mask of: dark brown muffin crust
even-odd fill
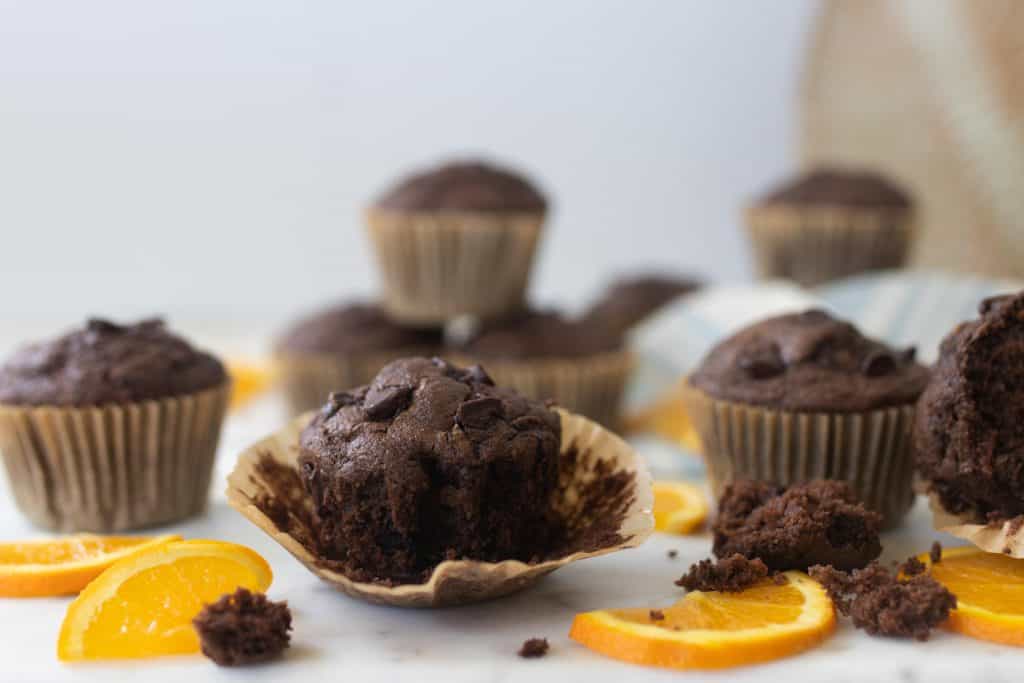
[[[702,560],[690,568],[675,584],[689,591],[706,591],[739,592],[768,577],[769,569],[761,559],[750,559],[738,553],[715,561],[708,559]]]
[[[292,616],[286,602],[272,602],[263,593],[253,593],[244,588],[239,588],[236,592],[225,595],[214,603],[206,605],[192,623],[199,636],[202,653],[221,666],[240,666],[268,661],[279,657],[289,645]]]
[[[409,349],[440,349],[444,330],[438,329],[412,328],[397,324],[380,306],[363,303],[350,303],[337,305],[301,319],[284,333],[278,343],[278,348],[283,351],[295,353],[326,353],[331,354],[372,352]]]
[[[170,333],[159,319],[146,320],[135,324],[121,325],[100,319],[89,319],[84,327],[70,332],[56,339],[26,346],[12,356],[0,369],[0,402],[18,405],[84,406],[160,399],[197,392],[222,385],[228,379],[223,365],[213,356],[195,349],[183,339]]]
[[[928,369],[915,362],[914,348],[899,351],[863,336],[854,326],[820,310],[773,317],[746,327],[714,347],[691,377],[691,384],[716,399],[785,410],[809,412],[856,412],[912,404],[924,389],[929,377]]]
[[[956,514],[971,514],[979,521],[1008,519],[1024,513],[1024,292],[987,300],[980,305],[980,317],[957,327],[943,340],[933,378],[922,396],[915,418],[914,441],[918,469],[947,510]]]
[[[550,504],[558,482],[561,429],[559,416],[541,403],[495,386],[481,367],[459,368],[438,359],[413,358],[396,361],[384,367],[371,384],[347,393],[336,394],[300,435],[300,474],[316,508],[318,544],[328,559],[339,563],[353,580],[407,583],[424,581],[435,566],[445,559],[530,560],[539,556],[563,530]]]
[[[542,311],[530,310],[500,321],[485,324],[464,342],[453,344],[453,349],[479,359],[520,360],[542,358],[575,358],[622,350],[625,341],[619,332],[582,320],[575,320],[555,311],[547,310]]]
[[[429,210],[480,211],[487,212],[544,212],[548,203],[540,191],[525,178],[509,170],[479,161],[458,161],[411,175],[389,190],[377,200],[376,207],[385,209],[410,211]]]
[[[760,199],[757,204],[761,206],[783,204],[858,207],[906,208],[911,207],[911,198],[905,190],[888,178],[872,172],[831,168],[817,168],[782,185]]]
[[[585,320],[592,323],[605,326],[622,334],[674,300],[699,288],[700,284],[699,280],[693,278],[658,274],[647,274],[618,279],[607,288],[600,298],[584,315]]]
[[[879,533],[882,518],[858,502],[847,482],[819,480],[791,486],[787,490],[765,482],[739,481],[728,485],[719,500],[717,517],[713,525],[713,553],[721,559],[737,553],[751,559],[761,559],[770,570],[806,570],[810,565],[827,564],[842,569],[862,568],[881,553]]]

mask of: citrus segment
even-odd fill
[[[691,592],[674,605],[659,612],[645,609],[606,610],[576,615],[569,636],[592,650],[613,658],[632,663],[680,669],[703,669],[732,667],[767,661],[795,654],[822,642],[835,628],[835,614],[832,604],[822,587],[802,572],[787,572],[785,586],[766,580],[739,593]]]
[[[653,512],[656,530],[670,533],[681,534],[690,533],[702,525],[708,515],[708,505],[704,494],[700,487],[686,482],[663,482],[654,482],[653,488],[654,498]]]
[[[273,372],[269,364],[250,360],[234,359],[227,362],[227,369],[232,382],[230,402],[231,410],[239,409],[267,391],[273,383]]]

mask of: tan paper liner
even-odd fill
[[[687,410],[699,434],[708,471],[709,484],[716,500],[728,482],[745,479],[769,481],[784,486],[816,479],[846,480],[865,504],[883,515],[886,528],[896,526],[914,502],[911,434],[914,412],[912,405],[855,413],[804,413],[773,410],[713,399],[688,383],[683,395]]]
[[[371,209],[367,217],[369,233],[382,277],[383,305],[393,317],[408,324],[442,324],[460,315],[471,315],[486,319],[501,317],[521,309],[544,219],[543,213],[427,212],[406,212]]]
[[[0,405],[0,449],[17,506],[35,525],[56,531],[117,532],[168,523],[198,514],[205,509],[216,451],[230,393],[229,382],[217,388],[164,400],[90,407],[69,407]]]
[[[818,206],[794,207],[770,205],[750,207],[745,214],[758,272],[763,278],[782,277],[810,286],[871,270],[894,269],[904,265],[908,257],[914,234],[913,211],[905,208],[881,207],[861,208]]]
[[[569,563],[641,545],[653,530],[651,478],[643,462],[622,439],[588,419],[560,410],[562,427],[562,460],[558,504],[567,518],[576,522],[569,525],[573,534],[580,537],[598,521],[578,514],[586,508],[587,485],[599,477],[625,473],[629,482],[616,499],[621,514],[616,534],[606,540],[607,545],[568,552],[565,556],[534,563],[509,560],[495,563],[464,560],[445,561],[438,565],[425,583],[390,586],[376,583],[352,581],[317,558],[299,539],[279,529],[260,507],[261,497],[273,496],[273,492],[259,472],[259,462],[268,455],[281,464],[294,468],[298,454],[298,435],[311,418],[309,414],[296,418],[283,429],[254,444],[241,454],[228,480],[227,496],[231,505],[289,551],[314,574],[345,594],[373,603],[410,607],[438,607],[465,604],[501,597],[531,586],[545,575]],[[300,501],[274,501],[278,503],[311,505],[307,496]]]
[[[342,391],[370,383],[381,368],[390,362],[400,358],[416,356],[430,357],[438,353],[438,349],[422,348],[410,348],[384,352],[368,352],[341,354],[296,353],[278,350],[274,358],[277,374],[291,414],[296,415],[321,407],[332,391]]]
[[[970,515],[956,515],[945,510],[935,493],[929,493],[929,503],[933,516],[933,525],[935,529],[968,541],[980,549],[990,553],[996,553],[1019,559],[1024,558],[1024,526],[1020,518],[1008,520],[1001,523],[979,523]]]
[[[462,354],[444,354],[448,360],[457,365],[467,366],[480,363],[498,386],[511,388],[529,397],[539,400],[552,400],[561,407],[584,416],[610,429],[616,429],[620,420],[625,389],[636,360],[628,351],[618,351],[577,358],[564,358],[521,360],[484,359]]]

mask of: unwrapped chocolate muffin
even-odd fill
[[[784,486],[815,479],[847,480],[869,508],[882,513],[889,526],[899,520],[913,502],[911,436],[915,402],[929,379],[929,370],[915,361],[913,349],[897,350],[862,335],[854,326],[818,309],[770,318],[747,327],[716,345],[689,379],[684,395],[688,411],[701,437],[712,487],[717,496],[728,482],[739,479],[772,481]]]
[[[331,391],[355,387],[368,383],[383,366],[397,358],[420,355],[433,356],[441,349],[443,333],[441,328],[408,327],[397,322],[377,304],[353,302],[335,305],[301,319],[284,332],[276,344],[275,355],[283,387],[292,413],[297,414],[320,407]]]
[[[229,393],[229,380],[220,361],[168,331],[159,319],[124,326],[100,319],[91,319],[83,326],[55,339],[26,346],[0,367],[0,448],[16,502],[23,513],[40,526],[56,530],[109,532],[170,522],[199,513],[205,506],[214,458]]]
[[[762,277],[784,277],[808,286],[868,271],[902,267],[907,260],[913,237],[913,202],[908,192],[889,179],[875,172],[840,168],[818,167],[788,182],[764,196],[747,209],[746,218],[758,270]]]
[[[453,162],[408,176],[378,198],[368,212],[369,233],[382,275],[384,307],[396,318],[407,323],[440,325],[459,315],[470,315],[486,319],[500,317],[522,308],[529,277],[547,209],[547,199],[529,180],[513,171],[478,161]]]

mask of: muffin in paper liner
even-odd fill
[[[1024,515],[1005,520],[986,523],[977,521],[975,516],[968,514],[955,514],[946,510],[936,494],[928,492],[929,503],[933,516],[933,525],[935,529],[968,541],[980,549],[990,553],[996,553],[1019,559],[1024,558]]]
[[[714,399],[688,383],[684,389],[684,403],[699,435],[708,471],[709,484],[716,500],[730,481],[747,479],[768,481],[784,486],[816,479],[834,479],[847,481],[865,505],[883,515],[885,526],[890,528],[898,524],[914,503],[913,478],[914,466],[911,441],[914,407],[910,405],[853,413],[806,413],[776,410]]]
[[[438,349],[418,348],[408,348],[383,352],[328,353],[298,353],[279,349],[274,356],[275,372],[286,399],[290,413],[295,415],[319,408],[331,392],[348,389],[370,383],[379,370],[386,364],[399,358],[411,356],[434,356]]]
[[[902,267],[907,260],[915,231],[912,209],[895,207],[851,207],[818,205],[797,207],[767,205],[750,207],[745,214],[758,273],[763,278],[784,277],[805,286],[811,286],[871,270],[884,270]]]
[[[463,353],[446,353],[445,358],[458,365],[482,364],[498,386],[508,387],[537,400],[552,400],[561,407],[584,416],[608,428],[616,429],[620,420],[625,389],[635,364],[635,358],[627,351],[614,351],[576,358],[570,357],[505,360],[479,357]]]
[[[312,502],[301,483],[296,467],[299,434],[312,418],[310,413],[295,419],[284,428],[253,445],[241,454],[228,480],[227,494],[230,505],[288,550],[313,573],[345,594],[373,603],[410,607],[438,607],[465,604],[501,597],[531,586],[543,576],[568,563],[640,545],[653,531],[651,478],[643,462],[624,440],[583,417],[559,410],[562,428],[559,486],[553,503],[562,514],[570,531],[567,543],[537,562],[449,560],[437,564],[426,583],[393,585],[349,580],[337,564],[319,555],[314,540]]]
[[[182,520],[205,510],[216,451],[230,393],[230,383],[221,386],[186,395],[132,403],[79,407],[0,405],[0,450],[17,506],[36,526],[61,532],[84,531],[105,533],[142,528]]]
[[[544,213],[449,211],[402,211],[373,208],[367,214],[368,229],[382,277],[383,306],[396,319],[407,324],[442,324],[459,315],[472,315],[483,319],[498,318],[522,308],[530,274],[544,219]]]

